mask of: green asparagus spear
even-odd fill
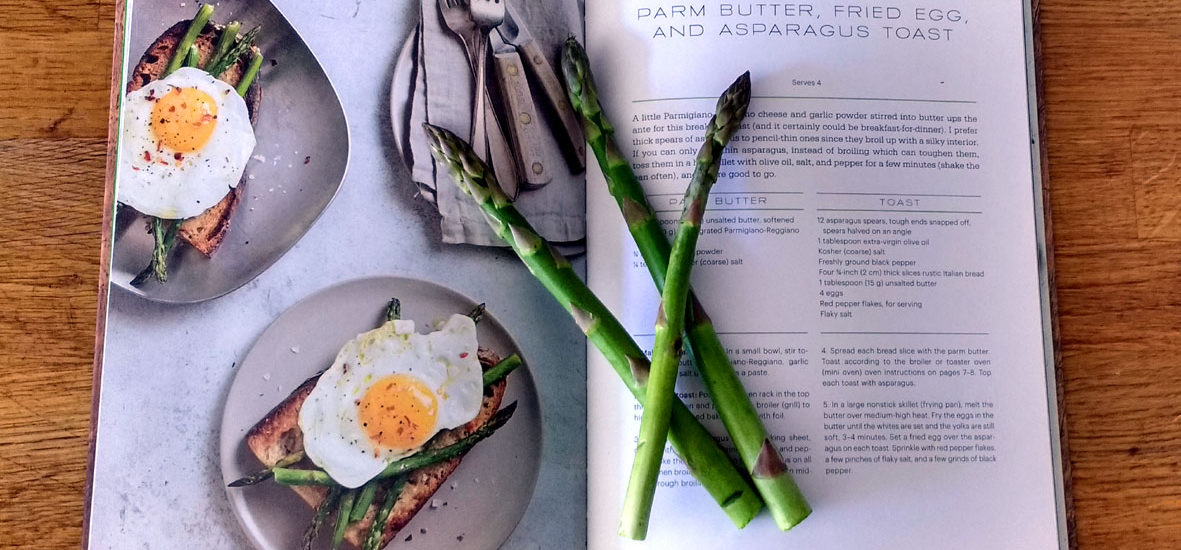
[[[485,388],[501,380],[522,364],[522,360],[518,354],[513,354],[498,362],[498,363],[483,373],[483,384]]]
[[[304,531],[301,541],[301,550],[310,550],[314,541],[330,512],[334,509],[343,489],[339,486],[333,486],[329,489],[325,498],[318,507],[312,521]]]
[[[370,530],[362,546],[362,550],[378,550],[382,539],[389,516],[405,484],[405,478],[399,478],[387,488],[383,502],[376,515]]]
[[[379,477],[388,478],[461,456],[472,448],[477,443],[488,437],[507,422],[515,412],[517,405],[515,401],[493,414],[487,422],[462,439],[451,445],[437,449],[425,450],[387,465]]]
[[[229,49],[238,37],[241,26],[240,22],[234,21],[227,24],[222,30],[220,34],[213,54],[207,62],[207,66],[213,66],[218,63],[227,53]]]
[[[358,497],[354,503],[349,520],[351,524],[360,521],[368,510],[374,499],[378,486],[383,480],[373,479],[368,482],[362,487]]]
[[[152,263],[154,263],[154,276],[162,283],[167,281],[167,256],[170,250],[169,241],[175,239],[175,233],[179,231],[180,221],[174,221],[166,231],[163,229],[164,221],[159,218],[153,218],[153,231],[154,239],[156,244],[153,251]]]
[[[152,218],[152,227],[155,243],[152,259],[148,267],[131,281],[132,286],[141,286],[149,276],[154,276],[162,283],[167,281],[167,273],[166,260],[174,239],[175,230],[179,230],[180,220],[174,222],[167,232],[173,234],[173,239],[167,239],[162,220],[158,218]],[[178,44],[171,60],[160,77],[165,77],[188,63],[194,55],[195,48],[194,41],[208,23],[214,11],[214,7],[209,4],[203,4],[198,10]],[[196,61],[192,61],[188,66],[196,66]]]
[[[252,58],[250,63],[240,80],[236,88],[237,93],[241,96],[245,96],[256,77],[262,65],[263,57],[261,53],[255,53]]]
[[[448,170],[461,189],[479,203],[488,222],[513,249],[537,279],[571,315],[590,341],[600,350],[637,400],[644,404],[649,363],[642,350],[619,322],[573,271],[568,261],[539,236],[520,213],[514,208],[488,168],[463,140],[446,130],[424,124],[434,157]],[[708,432],[679,400],[673,400],[669,439],[686,466],[738,527],[746,526],[763,504],[750,484],[737,470]]]
[[[146,282],[149,278],[154,277],[161,282],[167,282],[167,257],[174,245],[182,220],[176,220],[164,230],[164,220],[152,217],[150,222],[154,241],[153,254],[148,266],[133,278],[129,284],[137,287]]]
[[[303,451],[297,451],[281,459],[272,466],[266,468],[255,473],[241,478],[230,483],[227,487],[239,487],[253,485],[271,478],[275,468],[285,468],[298,462],[304,458]]]
[[[477,443],[488,437],[507,422],[515,411],[517,404],[513,402],[493,415],[486,423],[452,445],[436,449],[424,450],[390,464],[375,478],[382,479],[394,477],[418,469],[461,456],[468,451]],[[274,472],[275,481],[287,485],[336,485],[335,481],[323,470],[276,468]]]
[[[693,312],[686,320],[688,349],[719,414],[759,492],[779,527],[786,531],[807,517],[811,509],[783,463],[733,367],[708,315],[691,292],[689,306]],[[562,57],[562,67],[571,103],[581,116],[588,141],[607,180],[609,192],[614,196],[635,242],[659,291],[663,292],[671,246],[657,219],[635,174],[614,140],[614,129],[601,107],[585,52],[576,40],[567,40]]]
[[[186,32],[178,43],[172,59],[166,67],[161,76],[162,78],[167,76],[181,67],[185,61],[194,42],[197,37],[208,23],[214,12],[214,7],[209,4],[202,4],[198,11],[192,20]]]
[[[671,408],[682,347],[690,274],[710,189],[716,181],[723,150],[745,116],[750,97],[750,78],[748,72],[740,76],[718,99],[715,116],[706,124],[705,139],[697,155],[695,170],[685,193],[683,211],[670,256],[668,272],[656,321],[653,353],[646,403],[642,413],[637,447],[620,522],[620,535],[642,541],[646,536],[653,498],[667,435]]]
[[[255,42],[260,31],[260,27],[254,27],[243,36],[236,41],[222,58],[218,60],[216,64],[212,63],[206,67],[206,71],[217,78],[223,73],[241,57],[251,50]]]
[[[350,518],[354,502],[357,496],[357,490],[346,490],[341,497],[338,505],[332,541],[332,549],[335,550],[339,548],[343,540],[346,530],[350,522]]]

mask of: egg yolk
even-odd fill
[[[181,88],[177,87],[157,99],[153,108],[150,126],[158,144],[174,152],[189,153],[201,150],[210,139],[217,124],[217,106],[213,98],[208,94],[195,88]]]
[[[396,374],[380,379],[369,388],[358,403],[358,417],[367,436],[379,449],[404,450],[417,448],[426,442],[436,431],[437,399],[433,392],[417,378],[403,374]]]

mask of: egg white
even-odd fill
[[[116,186],[118,200],[144,214],[164,219],[182,219],[195,216],[218,203],[232,189],[238,185],[256,143],[246,103],[233,87],[200,69],[188,67],[179,69],[165,78],[154,81],[127,95],[124,100],[124,115],[120,145],[120,168]],[[174,88],[195,88],[209,95],[217,106],[217,119],[213,134],[205,145],[198,151],[178,155],[159,145],[151,127],[154,98],[162,97]]]
[[[331,367],[322,374],[300,410],[299,419],[305,453],[316,465],[324,469],[335,481],[348,488],[359,487],[380,473],[389,463],[414,453],[418,448],[401,451],[380,448],[369,439],[358,419],[358,401],[373,384],[390,375],[401,374],[412,376],[432,390],[437,401],[437,414],[432,436],[440,430],[456,428],[474,419],[479,412],[483,397],[483,373],[477,357],[476,327],[473,320],[463,315],[453,315],[437,332],[417,335],[413,321],[392,321],[375,330],[360,334],[343,346]]]

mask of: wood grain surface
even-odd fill
[[[1176,548],[1181,536],[1181,162],[1181,1],[1045,0],[1041,2],[1041,36],[1051,201],[1067,428],[1079,549]],[[0,548],[66,548],[80,545],[89,431],[92,365],[98,285],[115,0],[49,0],[36,3],[0,0],[0,215]]]

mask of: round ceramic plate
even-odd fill
[[[246,432],[296,387],[331,364],[340,347],[355,336],[378,325],[385,306],[392,296],[402,301],[402,318],[415,320],[419,333],[454,313],[468,313],[478,303],[444,287],[426,281],[393,277],[375,277],[347,282],[326,289],[304,299],[283,313],[264,331],[241,362],[229,392],[223,414],[220,438],[221,467],[225,484],[262,468],[244,442]],[[401,542],[411,535],[415,549],[493,549],[502,544],[518,523],[531,499],[539,468],[541,449],[541,415],[535,386],[526,365],[511,373],[502,407],[516,400],[518,409],[508,423],[487,440],[475,446],[429,502],[394,539]],[[228,499],[249,539],[260,549],[288,550],[296,547],[314,512],[291,490],[269,481],[254,486],[227,489]],[[490,311],[478,324],[479,344],[504,356],[521,351]],[[324,529],[315,548],[328,548],[328,529]]]

